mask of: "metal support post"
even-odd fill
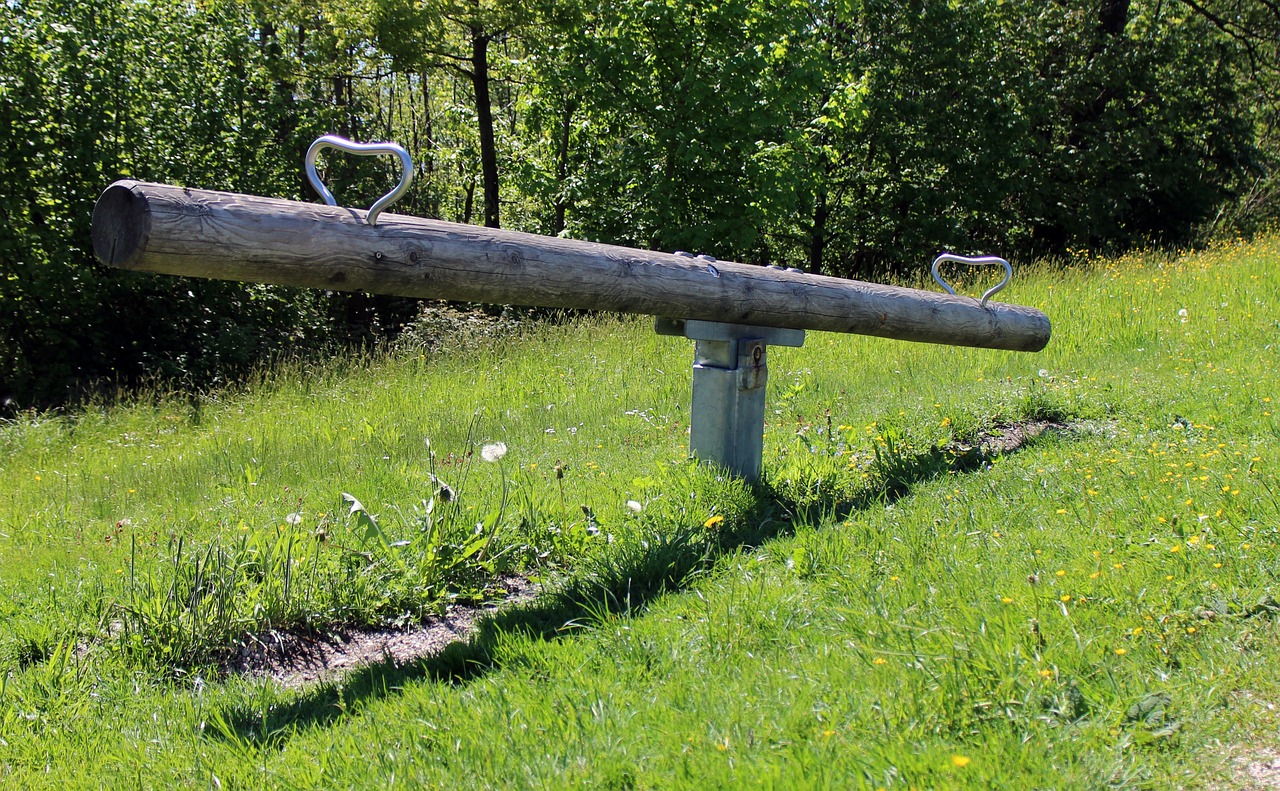
[[[657,318],[654,328],[658,334],[685,337],[695,341],[690,439],[691,454],[700,461],[717,463],[748,481],[757,481],[761,474],[768,344],[797,347],[804,343],[805,331],[693,320],[676,320]]]

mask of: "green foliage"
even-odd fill
[[[505,227],[862,277],[918,270],[940,250],[997,252],[1015,258],[1200,241],[1206,231],[1256,230],[1276,215],[1275,9],[1247,0],[1207,3],[923,3],[732,0],[712,5],[628,0],[455,3],[366,0],[346,4],[20,0],[0,11],[0,397],[13,407],[57,405],[97,389],[157,378],[197,388],[217,384],[282,356],[381,339],[412,317],[412,304],[390,299],[109,272],[91,259],[88,231],[92,201],[111,179],[130,177],[293,198],[309,197],[299,166],[309,142],[322,133],[401,141],[415,157],[417,179],[397,210],[466,222],[502,222]],[[343,203],[364,205],[394,177],[385,160],[325,155],[322,173]]]
[[[94,199],[111,180],[126,177],[293,197],[303,194],[298,162],[309,141],[341,119],[304,73],[318,61],[331,68],[327,53],[280,42],[247,4],[89,3],[37,0],[6,5],[0,22],[0,138],[0,268],[0,398],[12,405],[50,405],[76,399],[96,388],[155,378],[204,387],[244,373],[270,355],[320,346],[345,332],[347,300],[273,287],[176,279],[109,271],[96,263],[89,248],[89,222]]]
[[[1147,242],[1184,243],[1258,171],[1247,103],[1239,93],[1236,51],[1199,19],[1174,16],[1165,6],[1135,6],[1119,20],[1100,20],[1101,10],[1084,6],[845,3],[756,3],[743,1],[706,7],[656,3],[611,3],[587,7],[579,29],[538,65],[543,87],[530,116],[550,143],[560,132],[580,150],[544,167],[532,187],[557,190],[549,204],[573,203],[567,226],[572,234],[659,249],[686,248],[737,260],[782,262],[832,274],[861,276],[919,267],[941,249],[994,250],[1022,257]]]

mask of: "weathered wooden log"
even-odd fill
[[[95,253],[108,266],[167,274],[448,300],[597,310],[773,327],[856,333],[904,340],[1021,351],[1040,351],[1050,339],[1050,320],[1039,310],[937,293],[735,263],[701,259],[384,213],[376,226],[369,226],[360,210],[122,180],[105,189],[94,210],[92,239]]]

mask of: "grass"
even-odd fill
[[[764,485],[754,488],[686,463],[690,344],[654,335],[644,320],[593,319],[447,355],[400,354],[322,368],[278,370],[259,387],[198,397],[168,393],[64,416],[33,415],[0,428],[0,468],[9,492],[0,507],[0,779],[13,786],[558,787],[1231,787],[1233,763],[1276,743],[1277,585],[1276,366],[1278,238],[1175,257],[1152,255],[1018,273],[1007,299],[1043,308],[1055,322],[1047,350],[1034,356],[811,333],[804,348],[772,350]],[[411,667],[374,666],[335,684],[296,690],[217,672],[213,660],[258,629],[417,621],[451,598],[482,599],[493,576],[515,569],[545,582],[539,600],[491,620],[469,643]],[[974,458],[953,449],[1020,421],[1048,418],[1069,423],[1008,454]],[[502,441],[509,450],[499,462],[478,461],[482,445]]]

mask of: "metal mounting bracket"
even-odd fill
[[[718,464],[746,480],[754,482],[761,477],[768,345],[801,347],[806,336],[803,330],[776,328],[694,320],[676,320],[659,317],[655,322],[655,331],[661,335],[685,337],[695,341],[691,409],[690,448],[692,456],[700,461]]]

